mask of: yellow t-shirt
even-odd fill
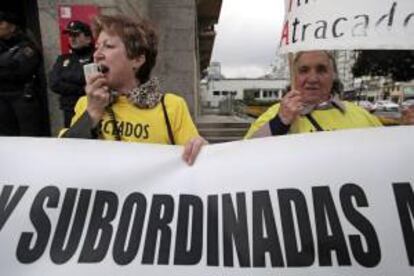
[[[130,103],[125,96],[119,96],[116,101],[112,106],[115,116],[122,141],[131,142],[170,144],[170,140],[168,135],[168,131],[161,103],[150,109],[141,109]],[[167,113],[169,118],[174,139],[177,145],[182,145],[191,139],[199,136],[198,132],[192,120],[187,106],[183,98],[173,94],[166,94],[164,99]],[[115,132],[109,115],[106,111],[101,122],[101,139],[108,140],[115,140]],[[87,99],[85,95],[79,99],[75,107],[75,114],[71,122],[71,126],[83,115],[86,110],[87,104]]]
[[[350,102],[344,102],[345,108],[344,112],[342,112],[337,108],[333,108],[321,110],[314,110],[311,115],[324,131],[332,131],[341,129],[360,128],[382,126],[382,125],[378,118],[372,115],[364,109]],[[276,116],[280,107],[279,103],[272,106],[253,123],[246,134],[245,139],[251,138],[254,133]],[[312,124],[306,116],[300,116],[297,120],[296,119],[290,127],[288,134],[297,133],[315,132],[316,128]]]

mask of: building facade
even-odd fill
[[[271,71],[268,76],[269,78],[282,79],[289,79],[290,75],[289,68],[289,64],[287,54],[280,54],[278,51],[275,58],[272,63],[271,67]]]
[[[337,62],[338,77],[341,81],[344,86],[344,91],[350,91],[355,90],[354,77],[352,73],[352,68],[356,61],[356,56],[354,51],[348,50],[336,50],[335,52],[336,64]]]
[[[247,102],[253,100],[259,102],[274,102],[280,100],[289,82],[287,79],[257,79],[235,78],[233,79],[221,79],[217,80],[213,79],[205,80],[201,83],[201,102],[203,107],[208,108],[217,108],[220,102],[228,98],[231,98],[235,100],[242,100]]]

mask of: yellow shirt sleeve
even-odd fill
[[[71,126],[78,120],[85,111],[87,106],[87,100],[86,96],[82,96],[77,102],[74,109],[75,113],[71,120]],[[62,137],[64,134],[68,129],[69,128],[64,128],[60,130],[58,134],[58,137]]]
[[[194,138],[199,136],[199,134],[192,119],[188,108],[186,103],[184,99],[176,95],[172,94],[166,94],[165,99],[165,103],[172,129],[175,142],[178,145],[184,145],[190,140]]]
[[[245,139],[250,139],[258,130],[272,119],[275,117],[278,112],[280,107],[280,103],[277,103],[268,108],[267,110],[252,123],[247,133],[244,138]]]

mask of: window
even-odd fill
[[[277,90],[273,89],[266,89],[264,90],[263,91],[263,97],[266,98],[266,97],[273,98],[278,98],[279,96],[279,94]]]
[[[227,91],[222,91],[222,95],[225,96],[226,96],[230,93]]]
[[[256,89],[244,89],[243,92],[243,99],[246,101],[250,101],[260,97],[260,90]]]
[[[218,91],[214,91],[213,94],[213,96],[219,96],[220,94],[220,92]]]
[[[234,96],[238,95],[237,94],[237,91],[231,91],[231,95]]]

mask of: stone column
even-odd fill
[[[160,39],[159,52],[154,74],[160,78],[162,88],[166,91],[173,92],[185,98],[192,114],[194,115],[196,110],[196,100],[198,88],[198,66],[196,38],[197,26],[197,8],[195,0],[151,0],[149,6],[149,16],[156,24],[159,30]]]

